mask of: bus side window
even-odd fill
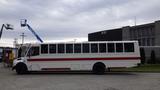
[[[64,53],[64,44],[58,44],[58,53]]]
[[[41,47],[41,54],[47,54],[48,52],[48,44],[42,44]]]
[[[115,50],[114,43],[109,43],[107,44],[108,48],[108,52],[115,52]]]
[[[99,43],[99,52],[102,53],[106,53],[106,43]]]
[[[91,53],[98,53],[98,44],[96,43],[91,43]]]
[[[116,43],[116,52],[123,52],[123,43]]]
[[[124,43],[124,48],[125,52],[134,52],[134,43]]]
[[[39,55],[39,47],[31,47],[31,49],[29,51],[28,56],[35,56]]]
[[[50,44],[49,47],[49,53],[56,53],[56,44]]]
[[[81,53],[81,44],[74,44],[74,53]]]
[[[83,43],[82,45],[83,49],[83,53],[89,53],[89,50],[90,48],[88,43]]]
[[[73,44],[66,44],[66,53],[73,53]]]

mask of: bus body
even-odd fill
[[[140,64],[140,57],[139,46],[137,41],[99,41],[97,42],[79,42],[69,43],[71,42],[65,43],[52,43],[32,44],[25,44],[19,49],[18,53],[20,54],[18,58],[14,60],[13,65],[13,69],[16,69],[16,72],[19,74],[25,73],[27,71],[56,71],[85,70],[91,70],[95,73],[99,73],[100,74],[105,72],[107,68],[116,67],[131,67],[136,66],[139,62]]]

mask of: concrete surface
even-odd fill
[[[12,70],[8,68],[4,68],[1,63],[0,66],[0,90],[160,90],[160,73],[145,73],[117,72],[107,73],[104,75],[94,75],[90,73],[62,73],[64,74],[58,73],[45,73],[47,74],[39,73],[33,73],[25,75],[17,75],[15,71],[10,71]]]

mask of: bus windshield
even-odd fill
[[[25,57],[25,56],[27,52],[29,47],[27,46],[21,46],[18,51],[18,58],[21,57]]]

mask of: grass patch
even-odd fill
[[[119,68],[115,69],[111,69],[111,71],[121,71],[134,72],[160,72],[160,64],[144,64],[146,65],[142,65],[130,68],[121,68],[117,69]]]

